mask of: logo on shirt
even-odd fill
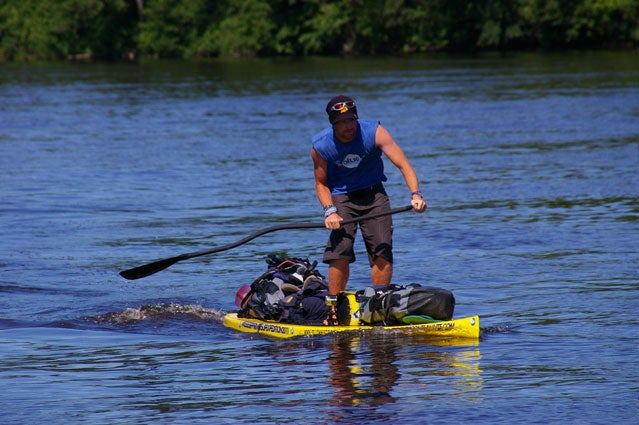
[[[347,168],[357,168],[360,163],[362,159],[359,155],[355,154],[348,154],[344,159],[341,164],[343,166]]]

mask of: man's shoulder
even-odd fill
[[[371,129],[376,130],[379,125],[381,125],[381,124],[378,120],[368,119],[361,119],[359,120],[358,121],[360,126],[364,129]]]
[[[325,139],[329,136],[332,137],[333,130],[332,127],[326,127],[326,128],[322,130],[315,134],[312,138],[312,142],[314,145],[318,142]]]

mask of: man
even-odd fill
[[[325,227],[332,230],[324,254],[323,261],[329,264],[328,275],[330,295],[336,295],[345,289],[349,276],[349,265],[356,260],[353,247],[357,228],[357,223],[341,226],[341,221],[345,219],[390,210],[390,203],[382,183],[388,179],[384,174],[382,152],[400,170],[411,194],[411,205],[416,212],[423,212],[427,207],[419,188],[419,183],[415,172],[401,149],[379,122],[372,120],[359,120],[355,102],[349,97],[341,95],[333,98],[328,103],[326,109],[331,126],[315,135],[312,140],[311,156],[313,160],[316,192],[318,199],[324,210]],[[392,219],[390,215],[359,222],[371,267],[372,285],[389,285],[391,280],[393,259],[392,250]]]

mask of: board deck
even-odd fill
[[[394,326],[368,326],[364,325],[338,326],[323,326],[292,324],[248,318],[239,318],[236,313],[227,313],[224,318],[224,326],[241,332],[262,334],[278,338],[288,338],[312,335],[320,335],[341,332],[364,331],[383,331],[422,335],[435,338],[458,339],[479,339],[480,329],[478,316],[473,316],[445,321],[417,324]]]

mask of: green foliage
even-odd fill
[[[639,3],[632,0],[585,0],[576,6],[571,21],[571,28],[569,35],[576,44],[583,46],[622,46],[626,44],[636,44],[639,40]]]
[[[317,12],[304,22],[305,31],[300,37],[299,41],[303,49],[304,53],[332,53],[341,49],[348,49],[349,41],[348,27],[350,20],[348,15],[344,13],[339,2],[328,2],[324,3],[318,2]]]
[[[6,60],[52,59],[84,54],[110,57],[116,52],[122,53],[128,49],[135,47],[134,39],[136,20],[136,10],[134,5],[126,0],[61,0],[54,2],[43,0],[3,0],[0,4],[0,57]]]
[[[496,47],[501,50],[505,50],[507,46],[521,39],[524,34],[524,30],[522,25],[523,15],[523,9],[526,3],[526,0],[496,0],[486,4],[482,21],[480,34],[477,41],[478,47]]]
[[[138,47],[142,53],[162,57],[189,56],[200,41],[200,36],[208,26],[212,18],[219,16],[220,11],[224,10],[226,2],[203,0],[146,0],[142,13],[142,18],[139,26]]]
[[[3,59],[9,59],[54,58],[64,56],[68,50],[68,44],[64,36],[70,25],[69,19],[64,15],[66,3],[54,6],[42,0],[24,0],[11,2],[5,1],[0,8],[0,47]]]
[[[230,0],[223,20],[214,28],[209,27],[208,32],[212,34],[217,52],[222,55],[239,56],[253,56],[259,53],[267,53],[273,50],[273,44],[271,35],[275,25],[271,7],[267,2],[258,0]]]
[[[639,0],[283,0],[0,0],[0,59],[9,60],[51,59],[82,56],[118,58],[130,51],[155,57],[311,55],[354,55],[397,54],[434,51],[463,51],[541,48],[545,49],[635,47],[639,46]]]

